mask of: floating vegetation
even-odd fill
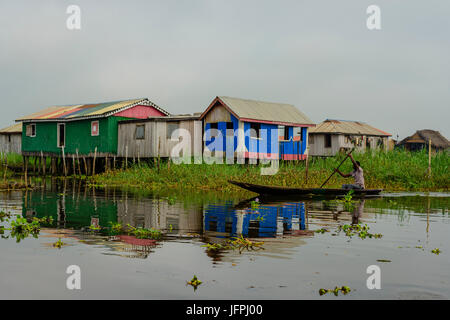
[[[439,255],[442,251],[438,248],[434,248],[436,249],[431,250],[431,252],[437,255]]]
[[[353,200],[353,198],[354,190],[350,190],[342,199],[336,199],[335,202],[338,203],[342,203],[347,211],[352,211],[355,207],[355,203],[357,203],[357,201]]]
[[[38,221],[34,220],[30,223],[28,222],[26,218],[24,218],[19,215],[17,215],[15,220],[11,221],[11,229],[7,229],[11,231],[11,237],[16,238],[16,241],[19,242],[23,239],[27,238],[30,234],[31,235],[35,238],[37,238],[40,231],[40,225]]]
[[[101,230],[101,227],[97,226],[92,224],[92,225],[89,226],[89,231],[93,232],[93,233],[97,232]]]
[[[233,249],[238,249],[241,254],[243,250],[263,250],[265,249],[261,246],[265,243],[264,242],[260,242],[252,241],[247,238],[244,238],[242,234],[240,237],[233,238],[235,239],[231,241],[230,242],[230,243]]]
[[[41,218],[34,217],[33,220],[37,221],[39,223],[47,226],[51,226],[52,225],[54,221],[53,217],[49,216],[45,216]]]
[[[265,250],[262,246],[265,242],[259,242],[253,241],[243,237],[243,234],[239,237],[231,238],[234,240],[228,240],[226,244],[212,243],[205,244],[201,247],[206,247],[208,251],[233,250],[238,249],[240,254],[245,250],[251,251],[260,250]]]
[[[201,282],[196,276],[195,274],[190,282],[189,280],[187,283],[187,284],[192,286],[194,288],[194,292],[196,290],[198,286],[202,284],[202,280]]]
[[[340,290],[344,295],[348,294],[351,290],[348,286],[343,286],[341,287],[335,287],[335,289],[323,289],[323,288],[319,290],[319,293],[321,296],[328,293],[332,293],[336,296],[338,296]]]
[[[328,232],[330,231],[324,228],[322,228],[314,231],[317,233],[319,233],[323,234],[327,232]]]
[[[152,229],[142,228],[141,227],[137,228],[128,224],[124,227],[121,223],[116,223],[109,221],[110,226],[108,229],[108,234],[111,236],[124,235],[133,236],[139,239],[144,239],[159,240],[163,237],[162,231],[151,228]]]
[[[143,228],[138,228],[134,227],[129,224],[127,224],[127,231],[128,235],[132,235],[139,239],[149,239],[158,240],[162,238],[162,233],[160,230]]]
[[[0,211],[0,221],[3,222],[5,218],[6,219],[11,217],[11,214],[3,211]]]
[[[258,200],[259,199],[255,199],[255,201],[251,201],[250,204],[251,209],[254,210],[258,210],[260,208],[260,204]]]
[[[61,247],[67,244],[63,242],[62,242],[61,238],[59,238],[57,242],[53,243],[53,247],[58,248],[58,249],[63,248]]]
[[[208,251],[216,251],[232,249],[232,246],[226,244],[226,245],[221,244],[217,243],[209,243],[205,245],[202,245],[202,247],[206,247]]]
[[[109,223],[111,226],[109,231],[109,235],[113,236],[122,234],[123,230],[123,227],[121,223],[114,223],[110,221]]]
[[[362,239],[369,238],[373,238],[378,239],[382,237],[382,234],[375,234],[369,233],[370,226],[368,228],[367,224],[361,225],[363,224],[353,224],[351,225],[340,225],[337,230],[338,233],[342,231],[344,232],[346,236],[350,237],[357,235]]]

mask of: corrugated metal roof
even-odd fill
[[[32,120],[37,121],[64,121],[77,120],[83,118],[95,118],[108,116],[137,105],[147,105],[153,107],[158,110],[167,115],[170,114],[146,98],[142,98],[140,99],[134,99],[102,103],[77,105],[61,106],[53,106],[27,116],[19,118],[15,121],[28,121]]]
[[[0,130],[0,133],[4,134],[11,133],[22,133],[22,123],[19,123],[12,125],[8,127],[4,128]]]
[[[162,122],[181,121],[200,120],[200,115],[199,113],[196,113],[192,114],[170,115],[165,117],[153,116],[143,119],[138,119],[124,120],[118,122],[121,124],[133,123],[154,122]]]
[[[265,121],[273,123],[283,123],[297,125],[314,125],[312,121],[309,118],[293,105],[289,104],[266,102],[221,96],[217,98],[230,109],[232,113],[240,119],[250,120]],[[202,116],[202,117],[206,114],[207,110]]]
[[[368,135],[375,136],[390,136],[392,135],[379,129],[373,127],[365,123],[356,121],[334,120],[327,119],[323,122],[319,124],[315,127],[310,129],[309,133],[323,133],[346,134]]]

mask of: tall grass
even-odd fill
[[[95,176],[90,178],[91,183],[102,185],[127,186],[151,190],[177,189],[182,190],[212,190],[224,192],[240,192],[239,188],[229,184],[227,180],[235,180],[259,184],[263,184],[306,188],[311,187],[319,187],[333,171],[346,155],[340,154],[334,157],[312,159],[309,163],[308,182],[305,177],[305,162],[280,162],[279,172],[272,176],[262,176],[259,165],[193,164],[183,164],[179,165],[162,163],[159,170],[154,166],[142,162],[126,170],[117,170]],[[430,178],[427,173],[428,163],[428,155],[425,151],[412,153],[401,150],[385,152],[370,152],[353,155],[360,162],[365,174],[366,188],[382,188],[386,190],[397,191],[403,190],[410,191],[448,191],[450,178],[449,169],[450,160],[448,153],[438,153],[432,157],[431,166],[432,172]],[[336,174],[331,179],[325,187],[332,188],[338,188],[345,183],[351,183],[352,179],[345,179]],[[347,160],[339,170],[349,173],[352,169],[351,161]]]

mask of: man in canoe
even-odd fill
[[[353,177],[355,182],[354,184],[343,184],[342,187],[344,189],[363,189],[365,188],[364,179],[363,169],[361,167],[359,162],[354,160],[353,156],[350,153],[349,157],[351,160],[353,164],[353,171],[347,174],[342,173],[339,169],[335,169],[343,178]]]

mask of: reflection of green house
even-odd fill
[[[115,202],[105,199],[96,199],[94,206],[94,201],[91,197],[67,196],[55,193],[46,193],[45,196],[37,192],[32,192],[23,197],[22,211],[24,216],[35,216],[39,218],[46,216],[51,216],[55,222],[60,222],[67,228],[78,228],[91,226],[91,218],[99,218],[99,222],[100,226],[105,227],[109,226],[109,222],[117,222],[117,206]]]
[[[22,138],[22,155],[27,156],[38,156],[42,155],[52,157],[61,156],[63,149],[66,155],[76,154],[94,156],[95,149],[97,157],[113,156],[117,154],[118,122],[122,120],[135,119],[144,119],[150,116],[165,116],[169,114],[149,100],[145,98],[129,100],[91,104],[50,107],[44,110],[16,120],[23,123]]]

